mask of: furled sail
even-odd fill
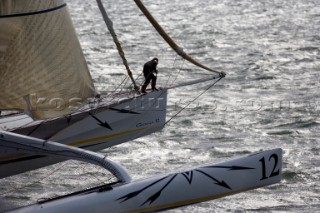
[[[174,51],[183,58],[195,65],[203,69],[207,70],[211,72],[218,73],[220,74],[220,72],[209,68],[202,64],[197,61],[191,57],[178,45],[175,42],[165,31],[152,15],[140,0],[134,0],[137,5],[142,12],[164,40],[165,40]]]
[[[1,88],[0,97],[0,109],[15,109],[27,111],[35,118],[41,119],[55,117],[67,114],[71,112],[84,103],[90,97],[94,96],[94,86],[78,40],[65,4],[63,0],[0,0],[0,84]]]

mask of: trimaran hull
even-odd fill
[[[0,178],[6,177],[45,166],[66,159],[79,159],[105,165],[120,181],[115,184],[99,187],[70,195],[40,202],[32,206],[12,211],[16,212],[43,212],[47,213],[78,212],[143,212],[163,210],[217,198],[276,183],[281,180],[282,158],[281,149],[266,151],[219,164],[209,164],[177,173],[169,174],[131,183],[125,171],[111,162],[105,162],[106,157],[86,150],[97,151],[161,130],[165,124],[167,100],[167,89],[115,100],[111,97],[111,103],[104,99],[93,99],[94,102],[74,113],[71,109],[57,103],[68,103],[75,98],[81,100],[92,99],[95,94],[92,80],[69,16],[63,0],[44,1],[40,0],[25,1],[13,0],[2,0],[0,4],[0,29],[2,46],[0,53],[2,73],[1,83],[4,91],[1,95],[1,109],[16,109],[23,110],[36,119],[41,119],[28,124],[16,125],[22,120],[4,118],[4,123],[0,124],[0,129],[5,130],[0,133]],[[225,75],[203,66],[191,58],[165,34],[163,30],[139,0],[134,0],[162,36],[179,55],[198,66],[219,74],[220,80]],[[97,0],[105,20],[108,24],[108,18],[101,1]],[[134,80],[128,68],[128,75]],[[42,76],[41,80],[34,76]]]
[[[279,182],[281,180],[282,160],[282,153],[281,149],[275,149],[254,154],[218,164],[209,164],[201,166],[181,172],[169,174],[126,184],[121,184],[109,185],[77,193],[69,196],[43,201],[31,206],[14,211],[12,212],[30,212],[35,213],[39,212],[52,213],[75,212],[79,213],[86,212],[93,212],[97,213],[108,212],[143,212],[156,211],[173,208],[190,204],[214,199],[238,193]]]
[[[101,150],[113,146],[159,131],[164,127],[166,117],[167,95],[167,90],[161,90],[148,93],[145,95],[135,97],[128,100],[118,100],[116,104],[98,108],[90,109],[90,107],[82,112],[71,116],[69,121],[65,118],[50,121],[23,127],[13,131],[18,134],[31,136],[37,138],[54,141],[63,144],[93,151]],[[62,160],[54,157],[48,157],[41,155],[34,155],[26,154],[18,150],[8,152],[4,149],[0,149],[0,178],[2,178],[50,165],[61,161]]]

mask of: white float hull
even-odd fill
[[[182,172],[165,175],[144,180],[121,185],[111,185],[100,189],[88,190],[84,192],[64,197],[46,201],[35,205],[13,211],[15,213],[25,213],[29,212],[36,213],[68,213],[73,212],[82,213],[93,212],[97,213],[114,212],[146,212],[163,210],[218,198],[276,183],[281,180],[282,160],[282,153],[281,149],[275,149],[258,153],[230,161],[217,164],[210,164],[202,166]]]

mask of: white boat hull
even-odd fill
[[[163,128],[166,120],[167,92],[166,89],[161,91],[154,92],[141,96],[136,97],[131,100],[115,105],[93,115],[88,116],[82,120],[63,130],[48,139],[50,140],[56,141],[61,143],[94,151],[100,150],[109,147],[147,135],[160,130]],[[101,125],[100,120],[103,124],[107,123],[108,127]]]
[[[66,145],[73,146],[93,151],[97,151],[150,134],[157,131],[161,130],[164,126],[166,120],[167,90],[162,90],[148,93],[146,95],[134,97],[130,99],[113,101],[114,103],[105,107],[97,108],[93,110],[89,107],[80,113],[73,115],[69,121],[65,118],[50,121],[46,123],[40,123],[36,125],[19,129],[13,132],[23,135],[31,136],[37,138],[49,140],[61,143]],[[55,163],[60,162],[61,158],[43,156],[26,154],[19,151],[14,151],[0,150],[0,178],[2,178],[49,165]]]
[[[282,149],[276,149],[258,153],[230,161],[217,164],[210,164],[202,166],[182,172],[165,175],[127,184],[111,185],[82,192],[68,196],[45,201],[31,206],[13,211],[15,213],[25,213],[29,212],[36,213],[63,213],[78,212],[76,213],[93,212],[97,213],[114,212],[146,212],[163,210],[205,201],[214,199],[234,194],[276,183],[281,180],[282,168]]]

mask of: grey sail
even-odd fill
[[[2,88],[0,95],[0,109],[15,109],[29,112],[34,118],[41,119],[50,118],[68,114],[72,112],[89,98],[93,96],[95,91],[89,71],[67,9],[66,5],[63,0],[0,0],[0,84]]]

